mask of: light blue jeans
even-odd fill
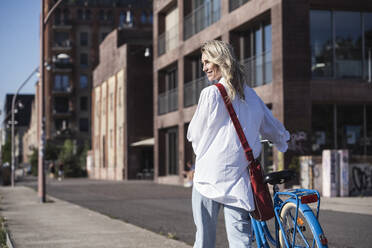
[[[221,205],[224,209],[225,223],[228,240],[230,248],[251,248],[252,237],[251,224],[249,212],[243,209],[226,205],[212,200],[203,196],[193,187],[192,196],[192,206],[194,221],[197,228],[194,248],[214,248],[216,239],[216,230],[218,215]]]

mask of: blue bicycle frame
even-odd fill
[[[294,220],[297,220],[298,216],[299,210],[303,213],[306,219],[309,220],[309,225],[314,236],[314,240],[312,246],[306,242],[307,247],[313,247],[315,242],[318,244],[322,244],[321,239],[324,235],[322,229],[317,220],[319,216],[320,198],[319,192],[315,190],[305,189],[297,189],[281,192],[277,191],[278,188],[275,184],[274,189],[274,202],[275,224],[275,239],[271,234],[269,230],[266,222],[257,221],[252,218],[252,226],[255,236],[257,247],[270,248],[269,242],[275,246],[280,248],[279,235],[279,229],[281,230],[285,244],[287,248],[294,247],[296,240],[296,232],[299,232],[301,236],[302,234],[296,221],[294,221],[293,236],[292,240],[288,240],[285,234],[285,230],[281,221],[280,220],[280,213],[283,207],[286,203],[291,202],[296,206],[295,216]],[[317,206],[315,220],[313,216],[314,216],[313,212],[307,204],[301,202],[302,197],[316,195]],[[285,197],[287,198],[285,200],[281,199]],[[327,245],[323,245],[322,247],[327,247]]]

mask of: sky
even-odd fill
[[[35,68],[39,66],[39,54],[40,50],[39,31],[39,21],[41,0],[0,0],[0,75],[0,108],[3,112],[5,97],[7,93],[16,93],[18,87],[25,81]],[[35,94],[35,84],[38,76],[34,75],[20,92],[20,94]],[[0,119],[3,119],[3,114]]]

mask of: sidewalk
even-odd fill
[[[327,197],[321,197],[321,202],[320,209],[323,210],[331,210],[335,211],[352,213],[372,215],[372,198],[371,196],[368,196],[364,197],[331,197],[333,198]]]
[[[52,197],[48,197],[50,202],[43,204],[40,203],[36,192],[29,188],[19,186],[14,188],[6,187],[0,187],[0,193],[1,197],[0,206],[0,215],[6,218],[7,230],[9,231],[14,247],[18,248],[27,247],[43,248],[51,247],[55,248],[62,247],[118,247],[139,248],[143,247],[166,248],[182,248],[191,247],[182,242],[170,239],[163,236],[138,227],[103,215],[81,207]]]

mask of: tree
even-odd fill
[[[78,153],[75,154],[74,150],[75,150],[74,144],[73,144],[72,140],[68,139],[66,140],[65,140],[64,144],[58,157],[59,163],[62,163],[64,171],[65,176],[68,177],[79,177],[86,176],[86,172],[84,168],[81,164],[80,158],[82,152]]]
[[[11,161],[11,144],[10,139],[7,139],[5,144],[3,145],[2,150],[2,161],[3,163],[8,162],[10,165]]]

